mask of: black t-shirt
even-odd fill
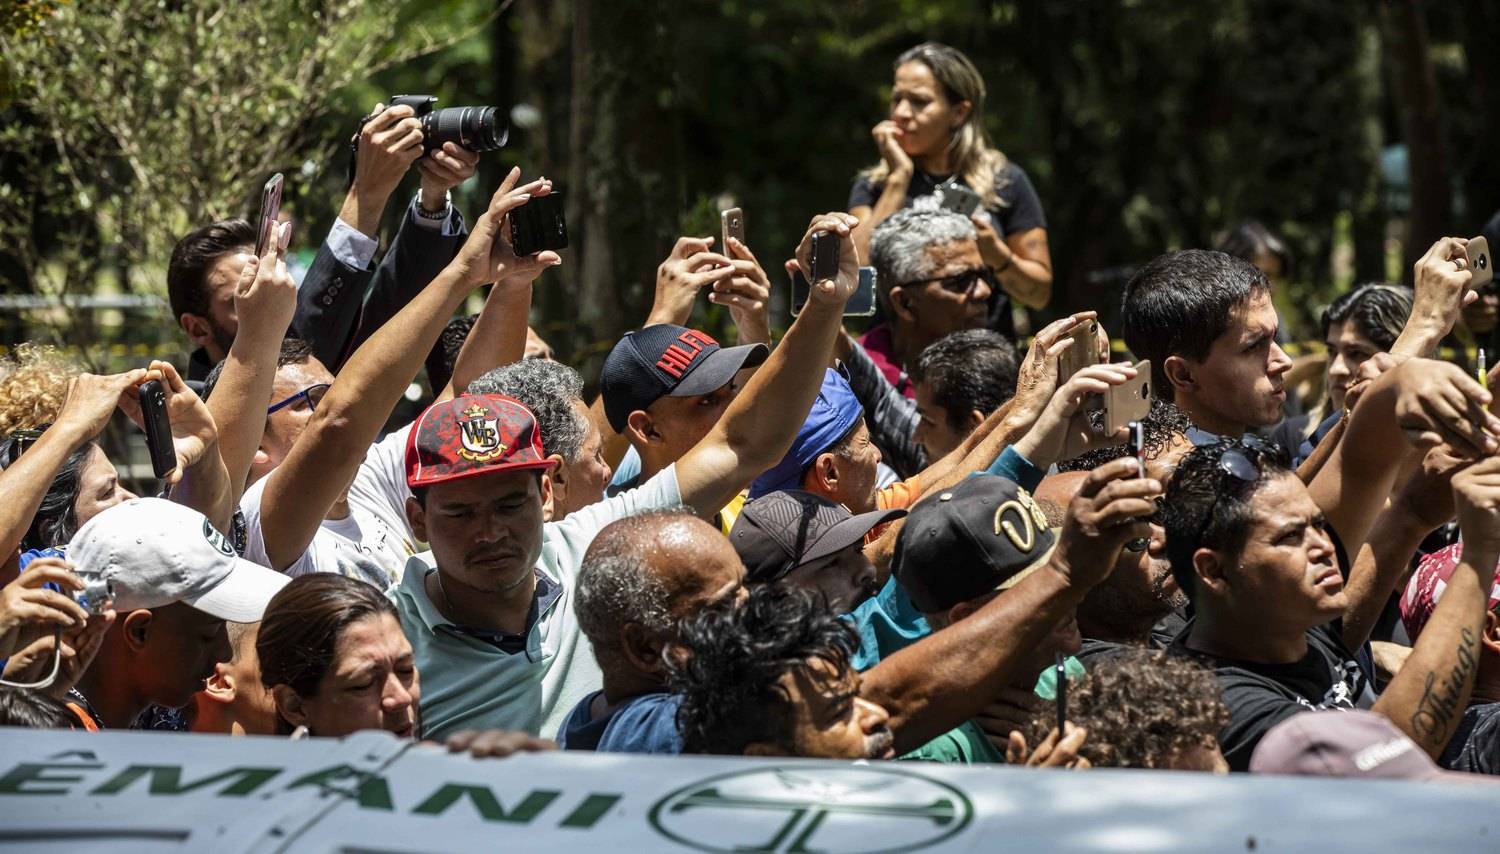
[[[1197,659],[1214,671],[1232,720],[1219,733],[1220,746],[1232,771],[1247,771],[1252,754],[1260,739],[1275,725],[1300,712],[1329,709],[1369,708],[1376,700],[1365,671],[1343,645],[1336,622],[1307,631],[1307,652],[1301,660],[1287,664],[1268,664],[1215,657],[1186,647],[1192,623],[1173,641],[1170,652]]]
[[[1013,162],[1008,161],[996,176],[995,191],[1000,201],[1000,205],[986,207],[994,226],[1002,238],[1034,228],[1047,228],[1041,202],[1025,171]],[[908,187],[906,199],[903,207],[913,207],[919,199],[933,196],[935,188],[956,176],[935,176],[916,169]],[[862,206],[873,207],[880,197],[884,185],[872,183],[868,177],[860,176],[851,189],[848,206],[849,210]],[[978,193],[979,188],[970,187]]]
[[[1500,702],[1470,706],[1465,712],[1454,736],[1439,760],[1439,765],[1449,770],[1492,775],[1500,775]]]

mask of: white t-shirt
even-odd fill
[[[412,426],[408,425],[370,447],[348,491],[349,515],[344,519],[324,520],[303,554],[284,571],[292,577],[321,571],[335,573],[369,582],[383,590],[400,580],[408,558],[417,553],[415,537],[405,516],[405,500],[412,495],[405,482],[404,461],[406,440]],[[247,489],[239,504],[246,522],[246,559],[272,568],[267,552],[261,522],[261,505],[266,485],[275,475],[274,471]]]

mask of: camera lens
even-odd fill
[[[1478,257],[1477,264],[1477,268],[1481,270],[1485,269],[1488,265],[1488,256],[1482,254]]]
[[[504,147],[508,139],[509,126],[505,118],[493,107],[456,107],[436,110],[423,118],[423,133],[428,146],[435,149],[446,142],[452,142],[470,151],[479,152],[493,151]]]

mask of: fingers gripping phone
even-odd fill
[[[1121,427],[1143,420],[1149,412],[1151,399],[1151,364],[1148,359],[1135,364],[1136,376],[1122,385],[1111,386],[1103,396],[1104,435],[1112,437]]]
[[[172,439],[170,422],[166,404],[166,395],[162,382],[151,380],[139,386],[139,401],[146,438],[155,477],[164,480],[176,467],[176,459]]]
[[[859,270],[859,281],[856,291],[845,305],[843,317],[865,317],[874,316],[876,309],[876,295],[877,275],[874,267],[862,266]],[[810,285],[799,270],[790,274],[791,286],[791,316],[798,316],[809,298]]]
[[[1477,289],[1490,283],[1493,279],[1493,264],[1486,237],[1480,236],[1469,239],[1466,249],[1467,267],[1472,273],[1472,278],[1469,284],[1470,288]]]
[[[270,249],[271,241],[279,216],[283,187],[283,173],[276,173],[266,183],[263,188],[258,224],[258,235],[256,247],[256,257],[262,256]]]
[[[728,255],[730,238],[734,238],[742,244],[746,243],[744,214],[741,208],[735,207],[721,212],[721,253]]]
[[[1059,358],[1059,386],[1065,383],[1080,370],[1100,363],[1097,340],[1098,330],[1098,322],[1093,320],[1087,320],[1079,323],[1067,332],[1069,345]]]

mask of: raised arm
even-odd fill
[[[1425,445],[1450,444],[1460,455],[1475,456],[1491,454],[1500,446],[1491,434],[1500,434],[1500,419],[1484,410],[1492,396],[1461,369],[1449,363],[1422,359],[1411,359],[1383,373],[1360,397],[1349,417],[1344,436],[1307,488],[1348,552],[1357,554],[1378,512],[1383,508],[1407,452],[1404,435],[1421,435]]]
[[[1489,457],[1453,476],[1453,493],[1464,543],[1462,556],[1410,656],[1372,709],[1386,716],[1434,757],[1439,757],[1451,739],[1469,699],[1477,669],[1497,560],[1500,556],[1500,457]]]
[[[1368,538],[1355,557],[1345,588],[1348,603],[1341,624],[1346,649],[1355,650],[1368,641],[1376,623],[1394,591],[1399,588],[1409,569],[1411,559],[1426,536],[1454,516],[1454,505],[1451,481],[1454,474],[1474,461],[1455,456],[1445,445],[1427,451],[1421,467],[1402,484],[1387,507],[1380,512]]]
[[[708,520],[756,477],[779,462],[790,447],[815,400],[841,324],[844,305],[857,287],[859,259],[850,236],[857,221],[845,213],[828,213],[815,218],[798,248],[798,260],[805,272],[811,269],[809,254],[813,234],[820,231],[837,234],[840,239],[840,268],[835,279],[815,282],[806,305],[770,358],[760,366],[708,435],[675,463],[682,501]]]
[[[1070,505],[1054,556],[1046,565],[965,618],[882,660],[863,675],[861,694],[889,710],[898,753],[906,753],[978,714],[1011,681],[1045,636],[1074,610],[1088,590],[1108,575],[1124,542],[1150,533],[1144,519],[1154,512],[1154,498],[1162,492],[1160,482],[1138,477],[1139,463],[1132,457],[1114,460],[1091,473]]]
[[[65,399],[53,424],[17,456],[0,474],[0,494],[5,497],[0,503],[0,553],[8,562],[14,558],[52,482],[71,454],[91,441],[103,431],[128,388],[145,381],[148,375],[143,368],[116,375],[80,374],[70,380]],[[24,441],[13,437],[11,442]]]
[[[555,252],[524,258],[502,254],[494,239],[508,212],[522,205],[544,185],[540,180],[517,187],[519,169],[513,169],[499,188],[457,257],[413,300],[357,350],[335,380],[285,460],[270,474],[262,504],[262,526],[266,550],[273,568],[286,569],[304,552],[331,507],[351,482],[367,450],[454,311],[470,291],[488,281],[494,281],[525,267],[553,263]]]
[[[549,253],[546,264],[528,265],[494,284],[482,310],[464,341],[456,361],[446,396],[462,393],[470,382],[491,369],[520,360],[524,357],[528,331],[528,320],[534,281],[546,267],[559,265],[562,259],[554,253]],[[507,228],[499,233],[503,253],[514,254]],[[550,189],[550,181],[543,185]]]
[[[290,224],[283,225],[265,256],[248,260],[235,287],[234,300],[239,326],[218,380],[205,403],[218,429],[219,448],[229,482],[230,504],[237,507],[265,427],[267,406],[272,393],[280,347],[297,306],[297,285],[286,269],[284,257]]]

